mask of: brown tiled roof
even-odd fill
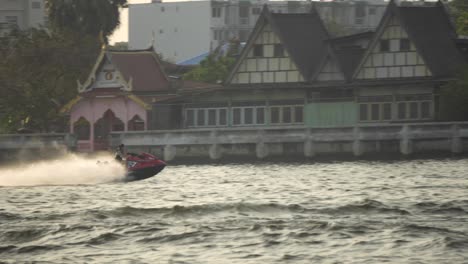
[[[122,74],[126,81],[129,82],[131,77],[134,92],[150,92],[167,91],[169,88],[169,81],[160,64],[154,52],[150,51],[135,51],[131,52],[127,51],[122,52],[116,51],[108,51],[107,55],[109,59],[117,68]]]

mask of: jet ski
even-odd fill
[[[148,153],[134,154],[136,153],[127,153],[125,160],[122,160],[125,162],[126,170],[125,181],[129,182],[130,181],[134,181],[146,179],[154,176],[163,170],[167,164],[164,161],[153,155]]]

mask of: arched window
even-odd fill
[[[97,139],[101,139],[107,137],[107,136],[110,132],[117,131],[124,131],[124,125],[123,121],[116,117],[112,110],[108,110],[104,113],[103,117],[98,120],[95,124],[95,138]]]
[[[90,125],[89,121],[84,118],[85,117],[80,117],[73,125],[73,130],[78,140],[89,140],[90,138]]]
[[[145,122],[137,115],[135,115],[128,123],[128,130],[131,131],[143,131],[145,128]]]

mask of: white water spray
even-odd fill
[[[53,160],[35,162],[4,168],[0,168],[0,186],[24,186],[47,185],[84,185],[114,182],[123,180],[125,176],[125,170],[123,166],[117,162],[109,155],[102,155],[97,157],[89,158],[74,154],[66,153],[62,158]]]

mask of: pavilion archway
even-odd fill
[[[108,150],[109,146],[109,136],[111,132],[125,131],[125,125],[123,121],[117,117],[112,110],[108,109],[101,118],[96,121],[94,125],[94,150]]]
[[[135,115],[132,119],[128,121],[128,131],[141,131],[145,130],[145,122],[139,115]]]

